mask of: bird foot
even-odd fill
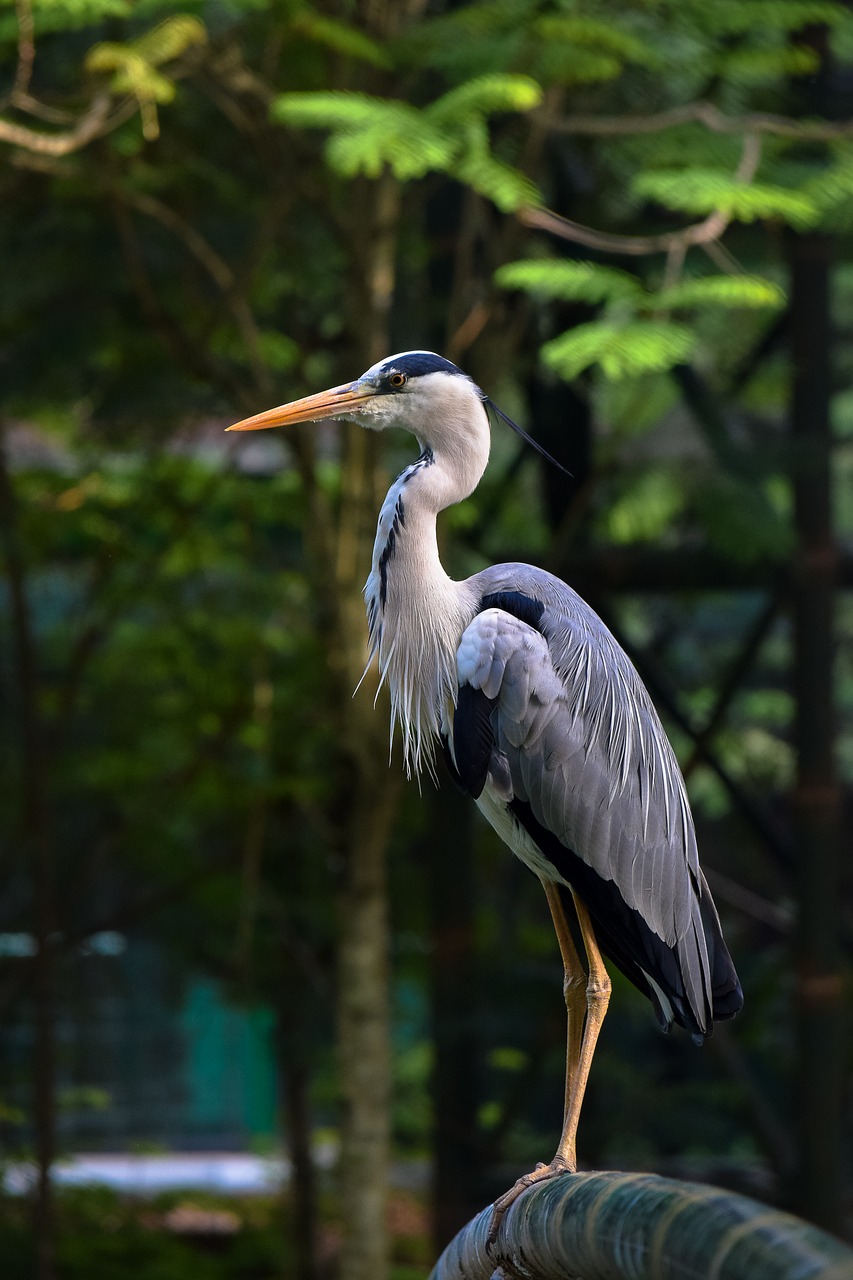
[[[486,1245],[491,1246],[495,1241],[504,1215],[521,1193],[536,1183],[547,1180],[568,1172],[576,1172],[576,1163],[556,1155],[549,1164],[538,1163],[533,1171],[520,1177],[513,1186],[494,1202]]]

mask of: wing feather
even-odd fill
[[[522,595],[519,582],[488,582],[496,606],[482,609],[467,627],[458,650],[458,681],[488,698],[491,733],[489,776],[507,804],[530,814],[529,824],[550,861],[533,860],[522,851],[531,841],[519,837],[517,850],[541,876],[572,884],[571,873],[594,888],[599,880],[637,934],[632,942],[612,935],[611,954],[646,991],[652,979],[673,1003],[676,1017],[695,1032],[708,1034],[713,1013],[712,979],[728,982],[729,1004],[736,1004],[736,980],[712,906],[713,955],[706,938],[709,920],[689,807],[680,771],[654,708],[628,659],[596,616],[564,585],[542,574],[546,588],[533,601]],[[487,781],[481,808],[497,823]],[[502,601],[528,601],[514,613],[498,606]],[[466,749],[454,728],[456,759]],[[479,577],[519,569],[527,566],[503,566]]]

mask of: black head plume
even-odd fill
[[[491,410],[517,434],[530,445],[542,456],[566,475],[572,479],[572,473],[552,456],[545,448],[499,408],[489,397],[484,395],[483,400],[487,410]]]

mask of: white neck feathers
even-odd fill
[[[470,411],[464,429],[444,418],[440,428],[433,426],[421,456],[402,472],[391,487],[380,511],[371,570],[365,588],[370,637],[370,660],[377,657],[382,681],[387,681],[392,701],[391,736],[399,721],[407,773],[430,767],[436,738],[446,729],[457,695],[456,652],[464,630],[477,610],[473,589],[448,577],[440,562],[436,534],[437,512],[468,496],[477,485],[488,458],[489,435],[485,409],[477,405],[483,421],[472,431]]]

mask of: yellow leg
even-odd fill
[[[573,896],[588,962],[588,975],[585,992],[586,1015],[577,1060],[573,1067],[570,1089],[567,1070],[567,1101],[562,1134],[553,1163],[560,1163],[574,1171],[576,1164],[576,1135],[582,1104],[599,1035],[608,1008],[611,991],[611,982],[599,950],[587,908],[573,891]],[[568,1036],[571,1043],[571,1029]]]
[[[587,975],[579,956],[568,923],[558,888],[554,883],[544,883],[544,889],[552,917],[563,963],[563,990],[567,1013],[567,1037],[563,1129],[559,1151],[564,1154],[568,1167],[573,1171],[575,1167],[575,1150],[563,1145],[568,1129],[569,1118],[576,1087],[577,1072],[581,1054],[586,1008]]]
[[[532,1172],[521,1177],[512,1188],[495,1202],[488,1238],[494,1239],[504,1213],[525,1188],[539,1181],[576,1170],[576,1135],[583,1099],[598,1038],[609,1003],[611,983],[601,956],[587,909],[573,891],[573,896],[588,962],[588,974],[581,963],[566,918],[558,888],[554,883],[543,883],[555,928],[564,968],[564,995],[567,1012],[567,1050],[563,1128],[555,1156],[549,1164],[539,1164]]]

